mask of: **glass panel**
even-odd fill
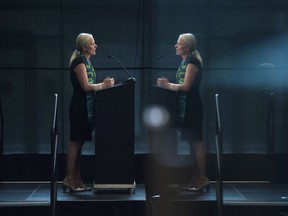
[[[189,1],[147,0],[143,1],[119,0],[103,1],[50,0],[36,1],[5,0],[0,3],[0,19],[6,21],[1,23],[0,46],[0,91],[4,115],[4,153],[46,153],[50,151],[50,128],[54,93],[59,93],[59,114],[58,123],[60,152],[65,152],[69,141],[69,107],[72,90],[69,74],[69,59],[74,49],[76,36],[82,32],[88,32],[94,35],[98,47],[96,56],[91,59],[97,73],[97,78],[99,82],[107,76],[113,76],[119,84],[129,77],[118,63],[107,56],[116,56],[127,69],[136,78],[135,153],[144,153],[150,151],[142,119],[143,110],[148,100],[148,86],[155,83],[158,76],[165,76],[171,80],[175,80],[175,72],[181,60],[175,53],[174,45],[180,33],[191,32],[196,36],[199,50],[204,60],[203,80],[201,90],[205,110],[204,123],[204,132],[209,152],[215,152],[215,117],[214,94],[220,94],[224,136],[224,153],[245,153],[249,152],[266,154],[269,149],[268,142],[268,117],[270,106],[270,92],[274,92],[274,143],[276,153],[288,152],[286,132],[287,128],[287,89],[286,80],[288,43],[287,38],[287,1],[258,0],[248,1],[207,0]],[[87,154],[94,154],[93,143],[85,145],[83,152]],[[186,154],[188,149],[184,146],[180,153]],[[271,74],[268,70],[271,65],[273,69]]]

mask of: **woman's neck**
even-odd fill
[[[181,55],[183,61],[184,60],[187,58],[188,54],[184,54],[186,55]]]
[[[81,53],[83,54],[81,55],[84,56],[89,62],[89,60],[91,56],[86,54]]]

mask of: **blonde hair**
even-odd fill
[[[203,65],[203,61],[201,56],[197,49],[196,50],[197,42],[195,36],[191,33],[184,33],[179,35],[179,39],[181,39],[184,43],[187,47],[188,46],[193,56],[200,61],[201,65]]]
[[[93,38],[93,35],[88,33],[81,33],[77,36],[76,43],[76,48],[74,52],[72,53],[69,64],[71,67],[71,65],[75,58],[79,57],[81,54],[81,50],[82,52],[83,46],[84,46],[88,43],[91,38]]]

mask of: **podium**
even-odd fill
[[[160,109],[153,113],[157,113],[156,119],[160,114],[162,112],[167,112],[169,116],[169,121],[161,127],[148,127],[148,141],[150,145],[151,151],[151,156],[148,162],[147,167],[146,192],[148,197],[150,198],[157,194],[161,194],[161,197],[165,197],[169,190],[168,189],[176,175],[171,170],[178,166],[177,163],[178,159],[177,152],[177,143],[178,101],[178,92],[167,89],[162,88],[155,85],[149,85],[149,99],[147,109]]]
[[[167,110],[170,116],[170,127],[177,127],[177,121],[178,99],[178,92],[162,88],[155,85],[151,85],[149,91],[149,105],[162,107]]]
[[[159,112],[167,112],[169,119],[167,123],[160,128],[154,128],[152,127],[148,128],[151,148],[152,153],[156,153],[160,160],[163,156],[164,162],[167,166],[170,160],[176,156],[177,152],[177,133],[178,111],[178,92],[162,88],[155,85],[151,85],[149,89],[149,100],[148,107],[153,108],[159,109]]]
[[[133,194],[136,187],[134,175],[134,162],[135,120],[135,79],[129,79],[122,84],[98,91],[95,94],[95,166],[94,193],[101,189],[126,189]]]

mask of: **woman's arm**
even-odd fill
[[[189,91],[189,90],[193,84],[194,81],[197,73],[198,73],[199,69],[193,64],[189,63],[186,68],[185,76],[184,79],[184,83],[180,84],[176,84],[168,82],[166,88],[171,89],[169,90],[180,91]]]
[[[85,65],[82,63],[83,64],[79,64],[74,68],[74,72],[75,72],[81,86],[84,92],[85,91],[90,91],[95,90],[93,91],[100,90],[107,87],[112,86],[113,85],[109,85],[109,82],[104,82],[96,84],[90,84],[88,83],[88,79]],[[114,84],[114,79],[113,82]]]

